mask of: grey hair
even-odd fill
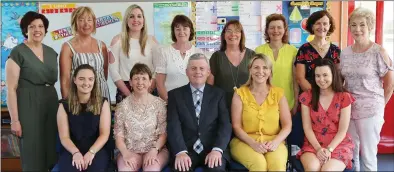
[[[207,63],[209,68],[210,64],[209,66],[209,61],[207,57],[202,53],[196,53],[192,55],[191,55],[188,61],[187,67],[188,66],[189,66],[191,61],[193,60],[197,60],[204,59]]]

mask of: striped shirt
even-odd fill
[[[104,71],[104,57],[102,52],[102,48],[101,41],[98,41],[99,53],[79,53],[75,51],[71,44],[71,42],[67,41],[67,43],[72,51],[73,55],[72,60],[72,66],[71,77],[77,67],[83,64],[88,64],[92,66],[95,70],[97,74],[101,92],[102,96],[110,100],[110,98],[108,86],[105,78]]]

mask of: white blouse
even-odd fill
[[[168,45],[170,46],[161,47],[154,51],[153,60],[154,65],[156,73],[166,74],[165,88],[169,91],[176,88],[180,87],[189,83],[188,76],[187,78],[186,72],[187,64],[190,56],[196,53],[205,53],[200,49],[193,46],[192,45],[191,49],[187,50],[184,58],[182,58],[180,51],[175,49],[172,45]]]
[[[138,39],[131,38],[129,42],[130,46],[128,55],[124,54],[122,50],[122,44],[120,39],[112,46],[111,46],[109,50],[113,54],[114,58],[114,62],[109,64],[109,73],[111,77],[114,82],[119,81],[117,80],[129,81],[130,73],[131,70],[136,63],[143,63],[147,65],[151,69],[152,73],[154,72],[153,63],[152,52],[153,48],[155,48],[157,44],[153,40],[153,36],[148,36],[147,43],[145,49],[145,56],[141,53],[139,41]]]

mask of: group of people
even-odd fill
[[[369,37],[375,25],[374,13],[359,7],[349,16],[349,27],[355,43],[342,51],[326,39],[335,29],[333,18],[327,11],[316,11],[308,18],[306,30],[315,37],[312,41],[304,44],[298,49],[288,43],[288,27],[285,17],[279,13],[267,16],[264,36],[267,43],[252,50],[245,47],[245,33],[240,22],[236,20],[228,21],[222,30],[220,50],[207,59],[203,51],[193,46],[194,32],[193,24],[187,16],[175,15],[171,25],[171,36],[174,44],[161,47],[153,36],[148,35],[147,25],[143,9],[137,5],[131,5],[124,13],[121,32],[113,38],[109,47],[92,36],[96,30],[96,17],[90,7],[79,7],[72,12],[71,21],[74,37],[62,45],[58,66],[56,52],[41,42],[47,32],[49,22],[44,15],[34,12],[27,12],[21,20],[20,28],[27,41],[13,48],[6,63],[7,99],[13,133],[21,138],[21,158],[23,171],[46,171],[58,162],[61,171],[106,171],[112,149],[107,149],[111,133],[110,97],[107,82],[108,72],[117,88],[113,132],[117,150],[116,160],[119,171],[159,171],[168,164],[176,171],[191,171],[198,167],[203,167],[205,171],[225,171],[228,163],[233,159],[252,171],[285,171],[288,153],[285,140],[292,131],[292,116],[302,115],[302,127],[305,133],[304,143],[297,155],[306,171],[341,171],[354,165],[357,170],[377,170],[377,147],[383,122],[384,108],[393,93],[393,64],[385,50],[379,45],[371,41]],[[60,68],[61,98],[59,102],[54,85]],[[64,149],[57,156],[55,147],[57,133]]]

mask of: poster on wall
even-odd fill
[[[282,5],[283,5],[282,1],[265,1],[261,3],[261,12],[260,10],[261,16],[261,22],[262,30],[261,28],[262,35],[261,39],[262,43],[266,43],[265,40],[265,36],[264,36],[266,24],[266,17],[274,13],[278,14],[282,14],[282,9],[283,9]]]
[[[219,1],[217,2],[197,2],[196,9],[196,15],[197,23],[201,23],[201,26],[197,26],[196,33],[196,46],[206,52],[207,55],[211,54],[216,51],[220,49],[221,42],[220,37],[222,31],[226,23],[231,20],[240,20],[239,13],[239,1]]]
[[[219,50],[220,44],[220,34],[222,34],[218,31],[217,14],[217,2],[197,2],[196,5],[196,25],[197,23],[196,30],[196,47],[201,49],[208,54],[216,51]]]
[[[324,10],[326,7],[326,2],[324,1],[288,1],[284,2],[283,3],[283,8],[287,8],[282,11],[287,18],[287,19],[289,26],[289,43],[297,47],[298,48],[305,43],[311,41],[313,38],[313,36],[309,34],[306,30],[306,22],[308,17],[313,13],[317,11]]]
[[[254,50],[257,46],[261,45],[262,41],[261,40],[262,33],[261,16],[261,4],[264,2],[256,1],[240,1],[239,4],[239,13],[240,21],[242,24],[245,34],[246,40],[245,38],[245,43],[246,47],[247,47]]]
[[[182,14],[186,16],[190,17],[190,6],[189,2],[169,2],[167,3],[153,3],[154,10],[153,14],[154,18],[154,34],[156,38],[161,45],[168,45],[174,42],[172,40],[171,37],[171,24],[174,17],[179,14]]]
[[[5,75],[5,63],[12,49],[17,45],[24,42],[25,39],[21,32],[20,23],[21,19],[26,12],[31,11],[38,11],[38,3],[34,2],[0,2],[2,11],[1,12],[1,23],[0,27],[1,33],[1,88],[1,106],[7,106],[6,101],[7,90],[6,86]]]

